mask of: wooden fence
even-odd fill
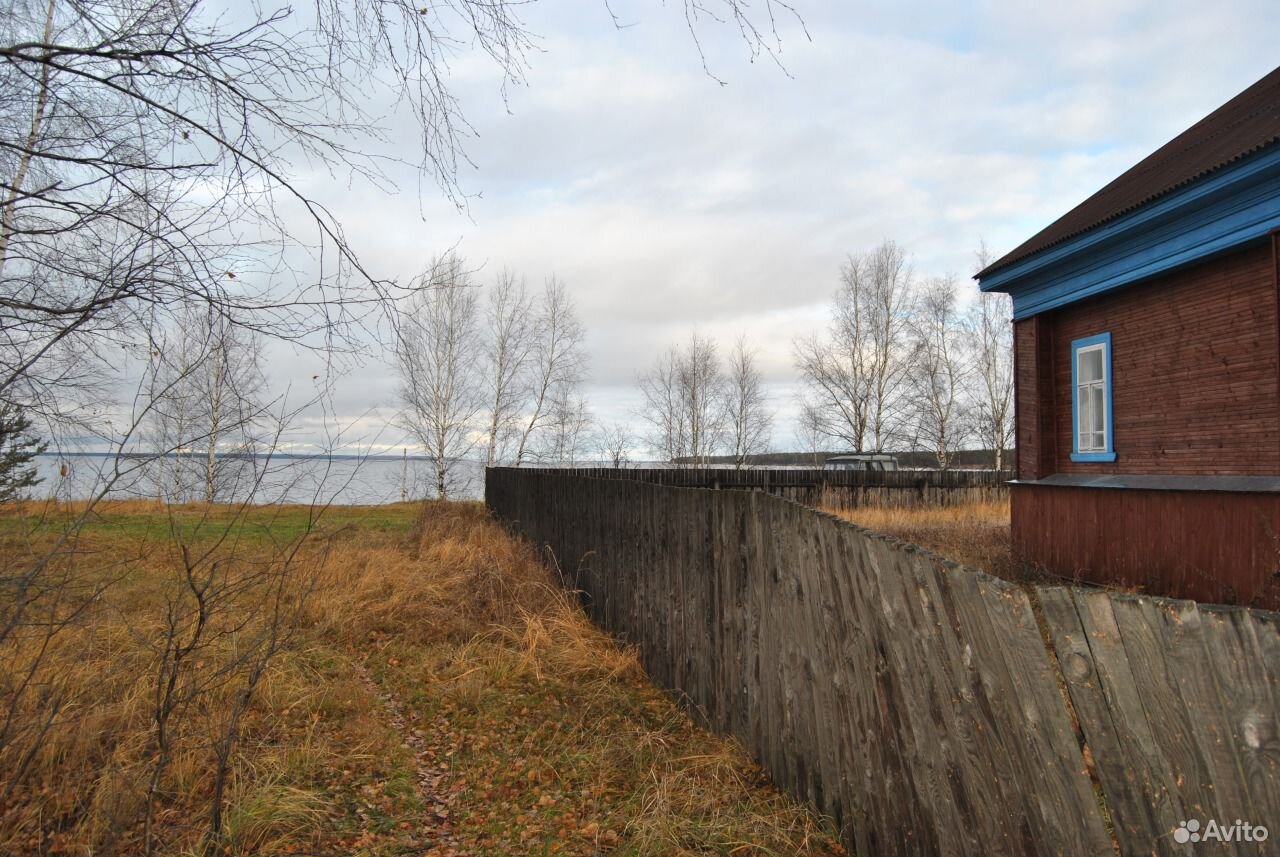
[[[659,467],[627,468],[572,468],[544,469],[540,472],[606,479],[637,481],[674,487],[762,491],[812,507],[842,509],[863,506],[899,507],[956,505],[971,502],[1002,500],[1009,496],[1008,481],[1014,477],[1012,471],[972,470],[934,471],[865,471],[788,468],[751,468],[736,470],[727,468]]]
[[[1171,836],[1185,820],[1197,819],[1203,827],[1209,817],[1229,826],[1239,820],[1267,826],[1272,834],[1280,837],[1280,734],[1276,731],[1280,705],[1280,614],[1235,607],[1202,605],[1189,601],[1128,596],[1100,590],[1041,587],[1038,591],[1057,658],[1106,799],[1122,854],[1275,853],[1275,842],[1259,845],[1243,842],[1225,848],[1210,843],[1178,845]]]
[[[487,475],[486,502],[512,529],[549,551],[597,623],[637,647],[652,679],[683,694],[712,727],[741,741],[780,785],[835,820],[850,848],[860,855],[1110,855],[1201,854],[1173,837],[1182,821],[1280,826],[1280,753],[1275,720],[1280,707],[1280,635],[1275,614],[1054,587],[1029,591],[765,492],[690,490],[645,482],[533,470],[491,469]],[[1266,847],[1238,839],[1211,853],[1258,854]],[[1043,631],[1032,608],[1042,601]]]

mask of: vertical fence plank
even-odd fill
[[[1187,711],[1193,737],[1207,767],[1205,793],[1198,802],[1204,804],[1206,814],[1229,825],[1236,819],[1257,819],[1259,814],[1243,776],[1239,756],[1241,747],[1235,740],[1220,682],[1221,641],[1194,602],[1166,600],[1130,599],[1117,603],[1117,616],[1143,618],[1149,626],[1160,629],[1180,699]],[[1237,853],[1246,855],[1259,853],[1258,849],[1242,844],[1237,846]],[[1125,634],[1128,624],[1121,624],[1121,633]]]
[[[1280,808],[1280,720],[1280,637],[1274,624],[1262,621],[1250,610],[1215,611],[1224,624],[1220,632],[1233,637],[1236,649],[1226,660],[1228,687],[1236,692],[1227,696],[1234,706],[1233,722],[1238,726],[1236,741],[1241,750],[1241,765],[1248,791],[1255,796],[1263,796],[1259,813]],[[1271,644],[1270,653],[1263,641]]]
[[[1155,742],[1127,659],[1116,657],[1118,637],[1113,620],[1105,624],[1112,631],[1096,632],[1097,619],[1089,621],[1093,634],[1086,632],[1072,592],[1062,587],[1041,588],[1038,593],[1065,681],[1110,809],[1114,832],[1124,854],[1148,854],[1159,836],[1172,830],[1183,813],[1174,785],[1174,777],[1162,755],[1155,753]]]

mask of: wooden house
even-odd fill
[[[1016,478],[1011,487],[1013,541],[1018,557],[1060,575],[1183,597],[1280,608],[1280,188],[1280,74],[1276,69],[977,275],[982,289],[1012,295],[1015,346]]]

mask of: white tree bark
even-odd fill
[[[802,338],[794,344],[795,358],[819,432],[858,451],[880,452],[904,438],[906,414],[904,399],[911,353],[908,328],[915,298],[915,285],[902,248],[887,240],[867,254],[849,256],[841,271],[841,284],[835,295],[832,324],[827,334]]]
[[[539,434],[546,430],[551,421],[552,407],[556,400],[570,397],[583,382],[585,372],[584,331],[577,317],[573,302],[562,283],[552,276],[544,288],[534,328],[530,363],[532,367],[526,406],[528,410],[521,429],[515,457],[516,466],[520,466],[538,453],[537,444]]]
[[[436,498],[448,499],[453,489],[453,473],[457,462],[474,448],[479,433],[477,423],[483,407],[483,383],[478,366],[482,348],[478,315],[476,289],[461,259],[452,253],[434,260],[428,271],[422,275],[430,287],[417,293],[401,320],[395,357],[400,383],[400,422],[415,438],[434,463]]]
[[[914,425],[916,440],[934,453],[938,468],[945,471],[951,467],[955,453],[969,436],[969,399],[967,386],[972,374],[972,363],[963,326],[957,312],[955,286],[950,279],[939,279],[928,283],[911,323],[914,340],[914,352],[910,375],[911,399],[915,415]]]
[[[1012,309],[1009,295],[980,291],[969,311],[967,325],[974,357],[977,392],[975,407],[975,432],[982,447],[993,450],[993,465],[997,471],[1007,466],[1007,453],[1014,441],[1013,407],[1014,397]],[[975,255],[979,271],[990,263],[991,256],[984,243]]]
[[[153,339],[148,381],[149,408],[145,433],[152,449],[172,454],[172,469],[158,487],[162,498],[177,502],[194,499],[217,503],[229,499],[239,482],[255,466],[249,458],[267,424],[266,376],[263,370],[260,339],[250,331],[239,329],[222,316],[193,309],[184,312],[178,326]]]
[[[750,349],[744,336],[739,336],[729,356],[726,389],[726,414],[735,468],[741,470],[749,456],[767,452],[772,429],[773,415],[769,408],[761,374],[756,362],[755,352]]]
[[[722,447],[725,437],[728,417],[726,379],[721,367],[715,342],[695,332],[684,346],[670,348],[639,381],[644,403],[643,417],[651,426],[650,445],[667,460],[689,459],[694,463],[704,463]]]
[[[489,388],[489,417],[486,432],[488,438],[486,464],[491,467],[500,459],[502,448],[514,430],[528,387],[526,378],[534,345],[534,321],[532,304],[523,281],[518,281],[513,273],[503,270],[490,290],[485,315],[487,341],[484,349],[486,378]]]

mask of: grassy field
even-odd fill
[[[0,555],[4,563],[0,651],[0,853],[103,855],[152,853],[501,855],[616,854],[830,855],[842,853],[818,820],[778,794],[736,746],[697,727],[672,699],[649,685],[634,655],[594,629],[528,548],[505,535],[476,503],[328,509],[319,519],[303,507],[247,510],[115,503],[94,510],[29,506],[0,514]],[[213,775],[232,734],[224,795],[215,800]],[[16,582],[38,565],[36,593]],[[209,834],[213,804],[221,807],[216,837]]]
[[[1014,581],[1043,582],[1043,578],[1022,568],[1014,561],[1011,544],[1009,502],[1005,500],[996,502],[980,502],[944,507],[828,509],[824,510],[872,530],[884,533],[927,548],[955,561],[981,569],[995,576]]]

